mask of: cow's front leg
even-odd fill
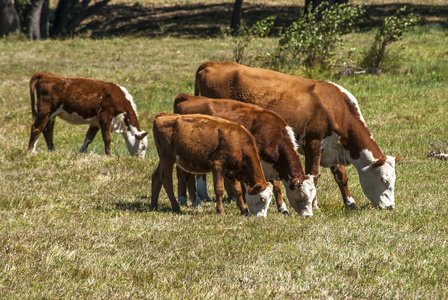
[[[232,196],[235,197],[236,201],[242,215],[249,215],[249,211],[244,201],[243,194],[244,196],[241,182],[233,178],[232,179],[228,178],[227,179],[229,180],[225,180],[230,184],[230,188],[232,192]],[[227,193],[229,193],[229,190],[227,190]]]
[[[350,192],[348,188],[348,179],[345,166],[341,165],[337,165],[339,166],[334,166],[330,168],[333,174],[335,180],[338,185],[342,195],[345,206],[351,209],[358,209],[353,198],[352,197]]]
[[[87,148],[89,145],[94,139],[96,135],[100,128],[96,126],[91,125],[88,130],[86,134],[86,137],[84,143],[80,149],[79,152],[81,153],[85,153],[87,150]]]
[[[322,140],[317,139],[313,140],[307,141],[303,148],[305,153],[305,170],[306,174],[314,175],[314,182],[315,186],[317,186],[319,175],[319,170],[322,153]],[[317,202],[317,195],[313,200],[313,209],[319,209]]]
[[[283,199],[282,195],[281,182],[277,180],[270,180],[270,181],[273,185],[273,191],[274,195],[277,205],[278,212],[288,215],[290,213],[289,212]]]
[[[111,155],[111,150],[110,146],[111,140],[111,131],[112,117],[109,116],[105,114],[101,115],[98,117],[100,125],[102,136],[104,143],[105,148],[105,152],[107,155]]]

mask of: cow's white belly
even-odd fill
[[[71,113],[68,113],[68,112],[64,110],[63,106],[61,106],[51,115],[50,119],[54,119],[56,116],[72,124],[79,125],[84,124],[88,124],[92,125],[97,126],[99,127],[99,123],[97,117],[88,118],[84,118],[75,112]]]

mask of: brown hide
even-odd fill
[[[75,124],[89,124],[91,125],[87,134],[85,145],[81,149],[85,151],[87,146],[93,139],[98,130],[101,129],[105,146],[105,150],[107,154],[111,154],[110,147],[112,122],[113,118],[124,113],[124,126],[132,125],[138,133],[137,139],[142,139],[146,137],[147,133],[141,132],[136,113],[130,102],[121,88],[117,84],[106,82],[83,78],[69,78],[40,72],[33,75],[30,81],[30,88],[31,106],[34,123],[32,127],[28,150],[34,150],[35,144],[41,132],[43,131],[49,150],[54,150],[53,140],[52,136],[55,116],[63,109],[63,112],[60,117]],[[35,93],[37,100],[35,104]]]
[[[323,139],[335,133],[340,137],[340,141],[344,148],[349,151],[351,159],[359,159],[361,150],[368,149],[372,154],[374,159],[386,160],[375,141],[371,138],[371,134],[363,120],[358,108],[345,93],[334,84],[288,75],[273,71],[248,67],[232,62],[206,62],[199,67],[196,74],[195,95],[200,95],[212,98],[227,98],[258,105],[266,109],[272,110],[279,114],[293,129],[305,155],[305,174],[319,175],[319,165],[321,161],[322,152],[321,148]],[[344,165],[338,165],[331,168],[341,191],[345,203],[348,204],[351,196],[347,186],[348,182]]]
[[[290,138],[286,129],[288,125],[279,115],[271,111],[263,109],[258,106],[227,99],[214,99],[203,97],[184,94],[180,94],[175,98],[174,105],[174,113],[185,114],[203,114],[222,118],[239,124],[248,130],[255,139],[259,155],[262,160],[274,166],[279,175],[280,179],[297,183],[301,183],[305,178],[299,155],[294,149],[294,145]]]
[[[239,180],[249,184],[249,194],[255,194],[265,190],[268,184],[264,178],[254,139],[246,129],[239,125],[219,118],[196,114],[184,115],[161,113],[154,119],[153,132],[154,138],[160,161],[158,166],[152,177],[152,190],[151,205],[156,209],[158,205],[158,196],[163,183],[169,197],[174,211],[179,212],[179,206],[174,196],[172,182],[172,174],[174,162],[187,172],[201,174],[213,172],[217,202],[217,213],[223,213],[222,196],[224,189],[224,176],[232,181]],[[238,202],[241,212],[248,211],[244,203]]]

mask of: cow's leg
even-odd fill
[[[225,182],[226,182],[230,185],[229,187],[232,191],[233,197],[235,197],[236,201],[242,215],[249,215],[249,211],[245,203],[243,195],[244,195],[241,182],[235,179],[230,179],[226,178]],[[229,190],[227,190],[227,193],[229,193]]]
[[[98,118],[100,125],[102,136],[104,142],[105,148],[105,152],[107,155],[111,155],[111,150],[110,146],[111,140],[111,131],[112,117],[107,115],[107,112],[103,113],[105,114],[100,114]]]
[[[282,195],[281,182],[277,180],[270,180],[270,181],[273,185],[273,190],[274,196],[276,200],[278,212],[285,214],[289,214],[289,212],[283,199]]]
[[[186,176],[186,172],[184,172],[181,168],[177,167],[176,166],[176,171],[178,182],[178,201],[180,205],[185,206],[187,205],[187,198],[186,196],[187,184],[185,176]]]
[[[92,142],[100,128],[96,126],[91,125],[88,130],[86,134],[86,137],[84,143],[80,149],[79,152],[81,153],[85,153],[87,150],[87,148],[91,142]]]
[[[222,200],[225,188],[224,187],[224,175],[225,173],[220,163],[215,163],[213,167],[213,171],[214,189],[216,197],[216,210],[218,214],[224,214],[224,210]]]
[[[207,190],[206,175],[204,174],[200,174],[202,175],[196,175],[197,192],[197,196],[198,196],[200,200],[205,200],[206,202],[210,202],[211,200],[208,194]]]
[[[226,178],[226,180],[224,182],[225,191],[226,191],[228,198],[228,203],[231,203],[232,201],[236,201],[237,198],[234,192],[233,186],[231,182],[231,179]]]
[[[188,187],[189,196],[192,202],[192,206],[200,206],[200,200],[197,196],[196,188],[195,175],[187,172],[176,166],[177,175],[178,179],[178,200],[181,205],[187,205],[187,201],[186,192]]]
[[[51,120],[48,120],[48,121],[43,131],[43,133],[47,146],[48,150],[51,152],[55,150],[54,144],[53,141],[53,133],[55,121],[55,119]]]
[[[334,166],[330,168],[333,174],[335,180],[338,185],[342,195],[344,203],[348,208],[353,209],[358,209],[353,198],[352,197],[350,192],[348,188],[348,179],[345,166],[341,165],[337,165],[339,166]]]
[[[156,170],[153,175],[152,182],[152,186],[151,207],[157,210],[158,204],[158,198],[162,184],[170,200],[172,208],[174,212],[180,212],[180,208],[178,203],[174,195],[173,188],[173,180],[172,175],[174,163],[166,162],[162,163],[162,161],[160,161],[158,166]]]
[[[40,134],[42,133],[47,124],[49,116],[48,115],[46,116],[37,116],[35,121],[32,125],[31,128],[30,141],[29,139],[28,151],[34,152],[35,150],[36,144]]]
[[[322,154],[322,140],[311,140],[306,142],[303,148],[305,153],[305,170],[306,174],[314,175],[314,183],[316,187],[317,185],[319,176],[319,172],[320,162]],[[313,200],[313,209],[319,209],[317,202],[317,195]]]

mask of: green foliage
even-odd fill
[[[350,31],[355,28],[360,17],[365,13],[365,9],[361,6],[357,6],[346,4],[335,4],[329,7],[326,1],[313,10],[311,4],[306,14],[290,25],[281,36],[277,50],[277,57],[280,63],[286,63],[298,65],[312,66],[319,65],[325,68],[331,65],[335,47],[337,43],[341,43],[341,35]],[[316,11],[322,12],[319,15]]]
[[[388,54],[386,47],[390,44],[401,39],[404,33],[413,29],[418,24],[421,19],[420,15],[413,14],[405,15],[407,8],[405,6],[400,9],[392,16],[385,19],[381,27],[375,37],[375,39],[369,51],[365,55],[361,64],[365,68],[369,69],[371,73],[379,73],[384,60]]]
[[[258,38],[267,36],[270,32],[270,31],[274,24],[276,16],[270,16],[266,18],[258,21],[249,29],[241,29],[234,48],[234,58],[237,63],[242,63],[244,58],[244,52],[247,47],[254,38]]]

